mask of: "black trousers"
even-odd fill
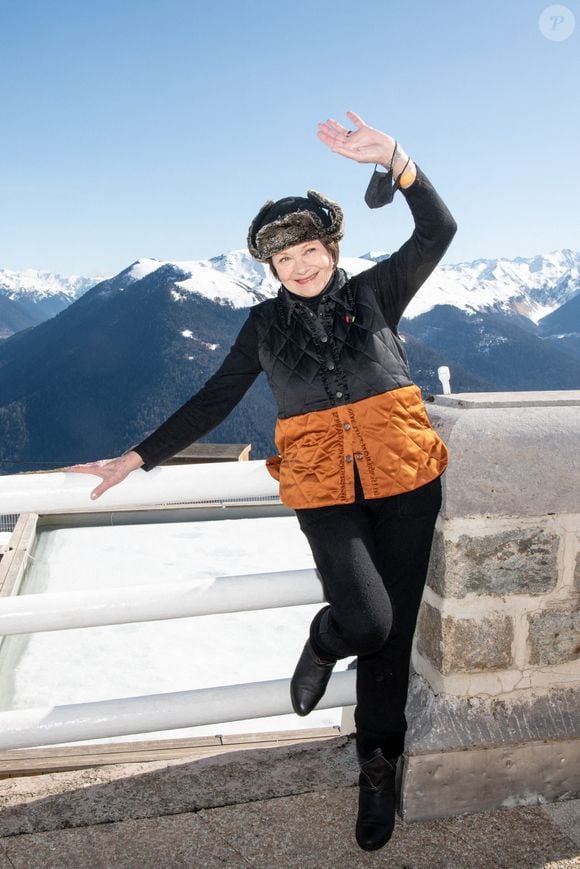
[[[328,605],[315,616],[310,629],[310,639],[315,652],[323,659],[357,656],[357,704],[355,714],[358,753],[363,757],[379,746],[388,758],[402,754],[407,724],[404,711],[407,698],[411,647],[426,576],[435,523],[441,504],[441,482],[439,478],[413,491],[386,498],[364,500],[357,474],[357,499],[354,504],[296,510],[298,521],[309,542],[322,582]]]

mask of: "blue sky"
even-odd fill
[[[114,274],[139,257],[180,260],[206,258],[244,245],[248,223],[264,200],[317,189],[343,204],[348,224],[342,250],[350,255],[397,248],[412,230],[408,208],[399,193],[393,206],[372,213],[362,200],[371,169],[330,153],[316,138],[316,123],[330,116],[342,120],[348,108],[398,139],[428,175],[455,215],[460,229],[444,261],[457,262],[486,257],[526,257],[564,247],[580,248],[580,175],[579,162],[580,2],[566,3],[576,16],[576,30],[565,41],[555,42],[541,34],[537,20],[549,3],[526,0],[440,0],[293,0],[292,4],[261,0],[100,0],[91,4],[70,0],[2,0],[0,7],[0,268],[35,267],[68,274]]]

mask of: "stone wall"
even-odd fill
[[[580,772],[548,785],[547,758],[559,757],[560,771],[580,764],[580,392],[440,395],[428,407],[431,420],[450,450],[450,465],[444,476],[444,502],[436,529],[427,582],[416,635],[413,659],[416,674],[411,692],[406,785],[406,817],[423,817],[429,802],[428,777],[448,768],[450,784],[464,760],[451,759],[449,752],[478,749],[469,760],[484,774],[496,763],[496,778],[506,785],[489,791],[496,805],[560,798],[580,792]],[[513,770],[515,752],[525,758],[525,789]],[[473,800],[456,804],[490,808],[477,802],[482,786],[473,775]],[[454,812],[451,787],[449,807],[440,799],[440,812]],[[489,724],[499,720],[512,722],[498,729]],[[504,757],[507,745],[512,753],[510,762]]]
[[[575,570],[580,550],[580,515],[558,515],[537,519],[483,517],[441,519],[435,536],[426,592],[418,626],[415,665],[438,692],[467,696],[498,696],[518,690],[564,687],[580,679],[580,622],[579,595],[575,580]]]

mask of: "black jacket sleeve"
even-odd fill
[[[212,430],[233,410],[256,379],[261,370],[255,326],[250,314],[230,351],[217,371],[197,393],[142,442],[133,448],[144,460],[143,468],[148,471]]]
[[[417,176],[412,185],[401,191],[409,206],[416,226],[411,236],[399,250],[361,275],[372,284],[390,327],[395,331],[405,309],[413,297],[435,268],[444,255],[457,230],[457,224],[445,204],[421,169],[417,165]]]

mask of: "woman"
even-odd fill
[[[426,177],[390,136],[365,124],[356,114],[347,113],[356,130],[348,130],[332,119],[319,125],[318,137],[333,151],[357,162],[379,164],[390,172],[375,172],[365,198],[371,207],[388,202],[400,187],[416,222],[412,237],[392,256],[351,279],[337,266],[343,219],[341,207],[316,192],[266,203],[249,227],[248,248],[255,259],[268,263],[281,284],[278,296],[253,307],[227,358],[202,389],[142,443],[119,458],[73,468],[103,478],[91,497],[95,498],[139,467],[149,470],[211,430],[232,410],[261,371],[265,371],[278,405],[276,441],[280,456],[268,461],[269,470],[280,482],[280,499],[294,510],[311,547],[328,603],[316,616],[291,682],[292,704],[298,715],[307,715],[321,699],[337,659],[357,655],[357,748],[361,769],[356,839],[361,848],[373,851],[388,842],[394,827],[396,764],[403,750],[407,725],[404,714],[412,639],[425,580],[434,526],[441,502],[440,477],[447,464],[447,449],[431,427],[418,388],[412,382],[397,325],[407,304],[441,259],[456,231],[456,223]]]

